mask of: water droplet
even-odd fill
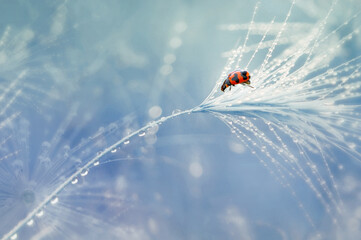
[[[115,148],[111,150],[111,153],[116,153],[117,151],[117,149]]]
[[[180,33],[184,32],[187,28],[188,27],[186,23],[181,21],[182,22],[177,22],[174,27],[175,31],[179,33]]]
[[[40,218],[41,217],[44,215],[44,211],[42,210],[40,210],[40,211],[36,213],[36,216]]]
[[[117,125],[113,123],[109,125],[109,130],[110,132],[114,132],[117,128]]]
[[[12,240],[13,240],[17,239],[18,235],[16,233],[14,234],[9,238]]]
[[[58,203],[59,200],[58,197],[54,197],[50,202],[53,206],[55,204]]]
[[[173,68],[170,64],[165,64],[159,69],[161,70],[159,70],[161,74],[165,76],[170,74],[171,72],[172,74]]]
[[[79,179],[75,178],[70,182],[73,184],[79,183],[78,182],[78,180]]]
[[[97,161],[93,163],[93,166],[98,166],[99,165],[99,161]]]
[[[33,226],[34,222],[34,220],[32,219],[28,221],[27,224],[29,226]]]
[[[25,202],[23,203],[29,204],[33,203],[35,200],[35,193],[31,190],[26,190],[21,194],[22,200]]]
[[[176,56],[173,54],[169,54],[165,55],[163,59],[166,64],[171,64],[176,60]]]
[[[151,107],[148,112],[148,115],[153,119],[155,119],[161,116],[162,112],[162,108],[160,106],[154,105],[156,106]]]
[[[145,134],[145,131],[141,131],[141,133],[140,131],[138,135],[141,136],[139,137],[145,136],[146,132]]]
[[[130,140],[125,140],[124,143],[124,145],[126,145],[130,143]]]
[[[155,144],[157,140],[157,136],[154,134],[149,134],[151,135],[147,135],[147,137],[145,139],[146,143],[150,145]]]
[[[189,171],[193,177],[197,178],[201,177],[203,173],[203,169],[202,165],[198,162],[192,162],[189,166]]]
[[[172,115],[180,113],[182,111],[180,109],[176,109],[172,111]]]
[[[151,135],[156,134],[159,129],[159,128],[158,124],[155,123],[153,124],[152,125],[150,128],[149,127],[147,131],[149,135],[150,134]]]
[[[182,44],[182,40],[178,37],[174,37],[170,40],[169,44],[171,47],[175,49],[181,46]]]
[[[84,177],[85,176],[88,174],[89,170],[87,169],[84,170],[79,174]]]

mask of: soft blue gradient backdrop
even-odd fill
[[[44,142],[50,142],[50,163],[66,145],[71,149],[88,139],[87,156],[94,156],[104,143],[89,139],[102,127],[116,121],[120,129],[117,133],[111,133],[108,140],[117,140],[153,120],[148,111],[154,106],[160,106],[163,117],[178,109],[188,109],[199,105],[212,89],[220,74],[226,61],[222,54],[232,49],[238,41],[242,45],[247,31],[225,31],[220,27],[230,24],[249,24],[253,13],[255,1],[18,1],[0,0],[0,37],[4,36],[0,51],[0,83],[3,96],[1,122],[16,113],[21,114],[11,121],[11,131],[2,128],[2,139],[11,136],[9,141],[1,145],[4,153],[20,152],[14,157],[0,161],[5,166],[27,166],[29,174],[17,173],[15,178],[26,184],[12,183],[13,189],[18,189],[14,205],[10,204],[3,188],[1,207],[4,214],[9,207],[23,209],[17,214],[0,221],[10,223],[0,228],[0,236],[4,235],[49,193],[46,175],[37,183],[36,163],[44,148]],[[45,208],[43,219],[37,219],[33,227],[25,227],[18,234],[20,239],[78,239],[113,239],[117,237],[121,239],[333,239],[347,239],[342,236],[356,236],[360,230],[360,219],[352,214],[352,209],[361,209],[359,179],[361,165],[344,154],[337,155],[331,167],[347,205],[340,229],[335,229],[322,205],[304,183],[298,179],[290,179],[295,185],[298,199],[294,199],[287,189],[283,188],[249,151],[242,146],[223,123],[209,114],[196,113],[169,120],[159,126],[158,132],[152,137],[135,137],[113,154],[109,154],[100,162],[113,161],[91,169],[79,184],[68,186],[59,196],[59,204]],[[327,2],[298,1],[288,22],[315,23],[323,19],[331,4]],[[262,1],[255,18],[256,22],[284,21],[291,2],[276,1]],[[357,1],[341,1],[329,19],[326,31],[330,31],[348,19],[359,7]],[[344,61],[360,55],[360,38],[356,38],[346,44],[338,61]],[[25,202],[23,193],[30,183],[40,186],[41,192],[35,191],[35,202]],[[298,206],[301,201],[315,224],[315,229],[311,226]],[[18,88],[22,91],[12,104],[7,106]],[[247,45],[257,44],[260,39],[251,36]],[[19,74],[25,70],[25,77],[12,86]],[[61,171],[63,165],[56,165],[51,171]],[[350,190],[344,193],[342,186],[348,185]],[[338,163],[343,163],[344,170],[337,169]],[[261,62],[264,58],[256,57],[255,62]],[[301,38],[302,32],[293,32]],[[164,67],[166,60],[172,65]],[[63,174],[69,177],[70,170]],[[8,88],[11,94],[5,94]]]

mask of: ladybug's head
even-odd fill
[[[221,87],[221,91],[225,92],[223,91],[229,86],[224,82]]]

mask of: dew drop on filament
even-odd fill
[[[34,220],[32,219],[27,222],[27,226],[33,226],[34,222]]]
[[[75,178],[70,182],[73,184],[79,183],[78,182],[78,180],[79,179]]]
[[[36,216],[40,218],[41,217],[44,215],[44,211],[42,210],[40,210],[40,211],[36,213]]]
[[[175,114],[177,114],[181,112],[181,110],[180,109],[176,109],[172,111],[173,116]]]
[[[86,169],[84,170],[79,174],[84,177],[85,176],[87,175],[89,171],[87,170],[89,169]]]
[[[58,203],[59,200],[58,197],[54,197],[50,202],[53,206],[55,204]]]

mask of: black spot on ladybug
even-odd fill
[[[238,84],[239,82],[239,80],[237,74],[233,74],[233,76],[232,80],[237,82]]]
[[[247,80],[247,71],[243,71],[241,74],[242,74],[243,80]]]

